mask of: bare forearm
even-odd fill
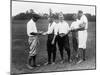
[[[53,40],[54,41],[55,41],[56,35],[54,35]]]

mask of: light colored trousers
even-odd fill
[[[28,41],[30,47],[29,56],[35,56],[37,53],[37,46],[39,42],[38,37],[36,36],[29,36]]]
[[[87,30],[83,30],[85,31],[79,31],[78,34],[78,45],[79,43],[78,48],[80,48],[86,49],[87,38],[88,34],[87,35]]]

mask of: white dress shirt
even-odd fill
[[[47,34],[51,34],[54,30],[54,34],[57,35],[57,25],[54,21],[51,25],[51,22],[48,26],[48,29]]]
[[[65,21],[61,21],[63,22],[59,22],[57,25],[57,31],[56,32],[60,34],[65,33],[63,34],[67,34],[69,30],[69,26],[67,22]]]
[[[85,23],[85,29],[89,28],[88,27],[88,20],[86,16],[84,15],[82,15],[81,19],[80,17],[81,24]]]
[[[27,35],[29,36],[33,36],[31,35],[30,34],[30,33],[35,32],[36,33],[37,32],[36,23],[31,19],[27,24]]]
[[[76,21],[73,21],[70,27],[70,31],[71,30],[79,28],[80,20],[77,19]]]

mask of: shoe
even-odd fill
[[[86,61],[85,57],[84,59],[83,57],[83,61]]]
[[[44,65],[48,65],[52,63],[49,62],[45,62],[47,63],[44,63]]]
[[[73,61],[71,59],[67,61],[70,63]]]
[[[33,67],[28,64],[25,65],[30,69],[33,69]]]
[[[75,64],[79,64],[83,62],[82,58],[81,60],[80,60]]]
[[[33,67],[39,67],[41,65],[37,64],[39,65],[33,65]]]
[[[52,62],[52,65],[56,64],[54,63],[56,62]]]
[[[38,64],[37,67],[38,65],[38,67],[42,65]]]
[[[64,60],[63,60],[59,63],[63,64],[64,62]]]

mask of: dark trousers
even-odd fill
[[[78,43],[77,38],[73,37],[72,40],[73,45],[73,49],[77,52],[78,48]]]
[[[70,50],[69,39],[68,35],[67,35],[63,37],[60,37],[58,34],[57,39],[58,45],[61,57],[62,61],[63,59],[63,50],[65,49],[67,51],[68,57],[68,61],[70,61]]]
[[[51,58],[53,55],[53,62],[55,62],[56,56],[56,40],[55,43],[52,45],[51,43],[53,39],[54,35],[53,34],[49,34],[48,37],[47,43],[47,47],[48,59],[48,63],[51,63]]]
[[[29,56],[28,60],[28,64],[33,67],[36,66],[36,55],[34,56]]]
[[[78,42],[76,37],[72,37],[73,49],[72,54],[73,58],[77,56],[78,54]]]
[[[81,59],[85,61],[86,59],[86,49],[80,48],[79,47],[78,54],[78,58]]]
[[[77,60],[78,52],[78,42],[76,37],[74,36],[72,36],[72,45],[73,49],[71,51],[71,59],[72,61],[76,61]]]

